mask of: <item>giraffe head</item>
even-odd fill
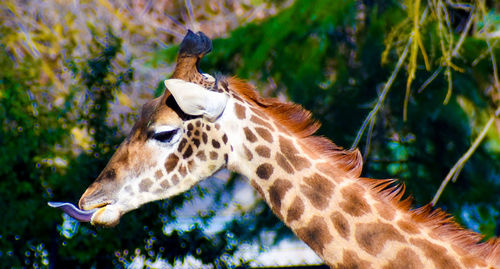
[[[227,136],[221,131],[220,121],[229,98],[226,92],[214,90],[217,83],[212,76],[199,73],[197,66],[202,55],[211,49],[211,41],[201,33],[195,34],[189,31],[181,45],[174,77],[165,81],[166,90],[163,95],[146,103],[143,107],[139,118],[128,136],[119,147],[97,179],[88,188],[79,200],[79,207],[85,210],[98,209],[92,216],[91,223],[107,226],[116,225],[123,214],[149,202],[170,197],[188,190],[199,181],[210,176],[226,165],[230,151]]]

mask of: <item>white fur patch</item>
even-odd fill
[[[155,133],[159,133],[168,131],[172,131],[179,128],[180,127],[169,125],[159,125],[154,127],[154,131]]]

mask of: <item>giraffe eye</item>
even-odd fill
[[[177,132],[177,130],[172,130],[168,131],[164,131],[152,134],[152,138],[158,141],[163,143],[167,143],[171,141],[174,136]]]

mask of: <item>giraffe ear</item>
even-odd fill
[[[227,94],[211,91],[197,84],[178,79],[166,79],[164,82],[167,89],[173,96],[177,103],[184,113],[195,116],[202,115],[210,121],[214,121],[221,115],[225,108],[228,98]]]

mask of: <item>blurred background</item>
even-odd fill
[[[265,0],[221,1],[141,0],[53,0],[39,1],[3,0],[0,4],[0,187],[0,267],[55,268],[199,268],[251,267],[320,264],[321,260],[277,219],[244,179],[223,170],[187,193],[168,200],[151,203],[125,215],[117,227],[106,229],[80,224],[61,212],[47,206],[47,201],[66,201],[76,203],[88,185],[96,178],[132,125],[142,104],[163,92],[162,81],[172,73],[178,46],[187,30],[202,31],[213,39],[213,50],[200,64],[205,73],[241,76],[256,85],[261,94],[299,103],[312,112],[323,124],[319,132],[345,148],[358,147],[365,157],[364,176],[376,178],[397,178],[405,183],[417,206],[433,202],[453,215],[459,223],[490,238],[500,234],[500,88],[498,69],[500,53],[500,4],[496,1],[409,0],[405,1]]]

